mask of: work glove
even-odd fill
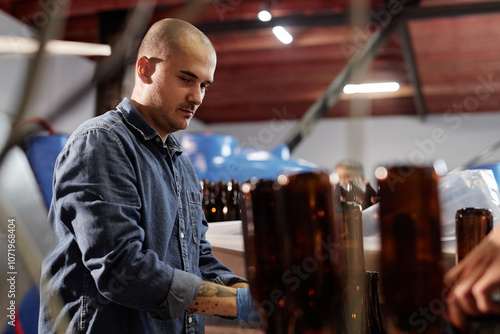
[[[254,304],[250,291],[250,288],[237,288],[237,298],[238,314],[236,320],[259,320],[259,316]]]

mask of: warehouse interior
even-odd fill
[[[237,141],[239,147],[268,152],[284,147],[291,158],[330,172],[341,159],[350,158],[362,161],[368,182],[376,183],[374,172],[379,165],[399,163],[425,164],[438,160],[444,162],[448,171],[458,171],[485,165],[500,168],[500,1],[483,0],[201,0],[77,1],[5,0],[0,3],[0,71],[4,79],[0,83],[0,139],[3,149],[0,175],[3,209],[27,223],[38,236],[33,242],[45,254],[53,243],[53,235],[45,221],[47,209],[28,164],[17,146],[24,138],[19,137],[11,148],[12,124],[34,119],[45,119],[56,134],[69,135],[84,121],[114,108],[124,96],[130,96],[134,78],[135,53],[139,41],[151,24],[165,17],[181,18],[193,24],[209,37],[218,53],[214,82],[188,128],[178,134],[226,135]],[[92,50],[87,54],[48,53],[45,57],[34,51],[21,51],[24,39],[44,41],[44,38],[85,43]],[[396,91],[349,94],[343,90],[347,84],[398,83]],[[282,43],[272,31],[277,25],[285,28],[292,38],[291,42]],[[18,128],[20,134],[47,135],[47,127],[31,124],[27,132]],[[33,280],[28,275],[18,282],[20,294],[28,291]],[[109,46],[109,55],[91,54],[101,45]],[[270,21],[262,21],[257,15],[266,10],[271,16]],[[6,235],[2,234],[0,245],[6,244]],[[28,273],[29,265],[19,263]]]

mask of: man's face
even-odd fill
[[[148,111],[145,116],[146,120],[155,128],[162,137],[179,130],[186,129],[191,119],[202,102],[207,88],[213,81],[216,62],[216,57],[212,50],[203,45],[188,41],[181,50],[167,59],[158,60],[151,76],[152,83],[150,89]]]
[[[338,175],[340,184],[346,185],[350,182],[363,183],[364,181],[364,177],[358,175],[358,173],[352,169],[341,166],[340,166],[335,169],[335,170]]]

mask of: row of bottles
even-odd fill
[[[203,191],[203,200],[202,205],[203,211],[208,222],[232,221],[241,219],[241,213],[239,201],[240,187],[240,183],[236,180],[212,182],[204,179],[199,181]]]
[[[239,200],[241,183],[235,180],[225,181],[220,180],[216,182],[203,179],[199,181],[203,190],[203,198],[202,207],[208,222],[215,222],[241,220],[241,212]],[[355,203],[360,205],[363,210],[378,202],[379,198],[376,190],[372,187],[370,183],[363,185],[353,182],[349,182],[347,186],[338,184],[334,189],[334,194],[343,202]]]
[[[324,173],[308,173],[280,176],[275,180],[249,182],[242,185],[244,204],[242,215],[248,276],[253,297],[265,323],[266,333],[377,334],[415,333],[438,334],[441,327],[440,314],[427,314],[439,303],[444,286],[441,264],[441,249],[440,214],[437,182],[439,177],[433,167],[396,166],[377,169],[378,193],[371,190],[370,198],[380,202],[379,213],[381,233],[381,288],[385,318],[381,316],[381,307],[378,300],[378,274],[366,273],[364,261],[361,196],[353,196],[334,187]]]
[[[318,172],[293,175],[281,175],[275,180],[255,180],[242,185],[242,215],[247,273],[253,297],[267,334],[342,334],[383,334],[384,325],[378,295],[378,272],[365,272],[363,244],[361,205],[341,198],[332,185],[327,174]]]

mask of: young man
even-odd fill
[[[339,183],[346,186],[350,182],[355,182],[359,184],[364,184],[365,180],[364,173],[364,169],[362,163],[356,160],[350,159],[345,159],[340,161],[336,164],[334,169],[337,174],[339,179]]]
[[[244,319],[254,310],[246,281],[236,276],[214,257],[205,235],[208,226],[202,211],[202,190],[191,164],[172,133],[186,128],[203,100],[207,88],[213,81],[216,64],[215,50],[206,36],[189,23],[174,19],[166,19],[153,24],[139,47],[135,71],[135,86],[130,99],[125,98],[116,109],[82,124],[73,134],[58,159],[54,176],[53,199],[49,215],[58,239],[56,247],[45,261],[42,269],[41,290],[40,333],[200,333],[204,331],[204,313]]]

